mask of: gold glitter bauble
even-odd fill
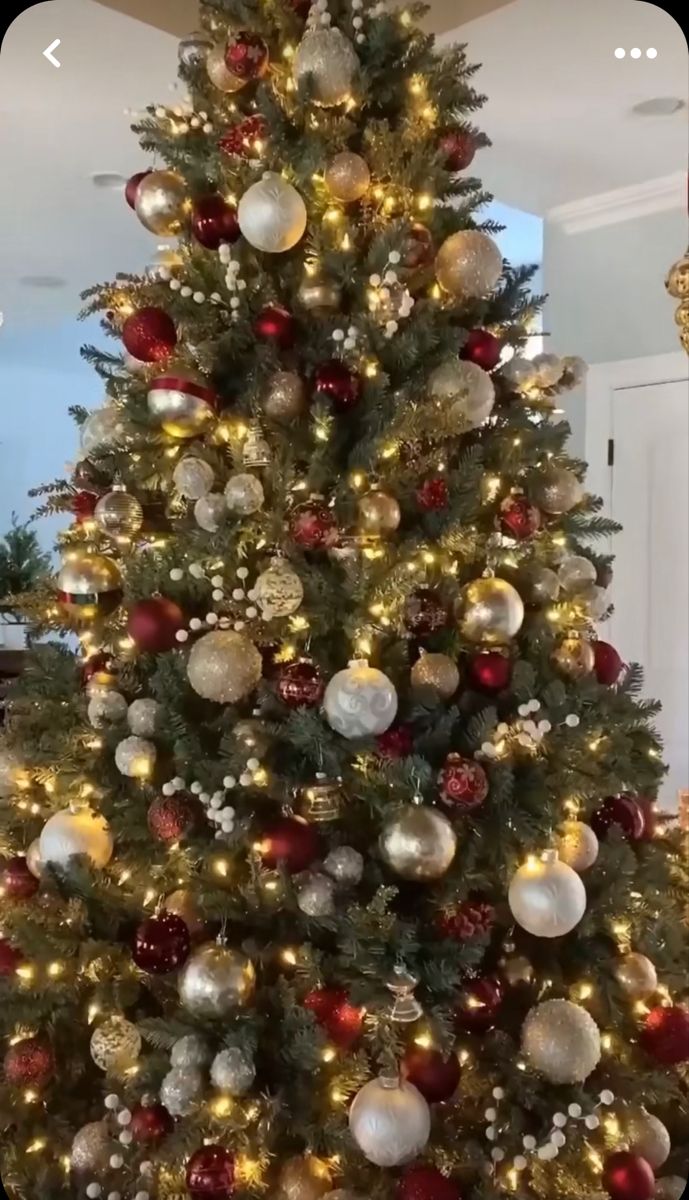
[[[583,1083],[598,1065],[601,1055],[600,1031],[587,1010],[571,1002],[563,1000],[553,1000],[544,1002],[531,1010],[522,1029],[522,1053],[531,1067],[542,1074],[552,1085]]]
[[[192,953],[181,973],[179,981],[179,995],[183,1007],[194,1016],[202,1018],[213,1018],[224,1017],[246,1006],[252,999],[255,988],[255,969],[249,958],[240,951],[215,943],[208,943]]]
[[[561,861],[578,873],[588,869],[596,863],[599,851],[599,842],[594,830],[588,825],[582,822],[574,820],[569,820],[562,825],[558,833],[557,842],[558,855]]]
[[[533,564],[520,571],[518,579],[520,590],[526,601],[531,604],[547,604],[557,600],[560,590],[560,581],[555,571],[548,567],[537,564]]]
[[[108,1168],[110,1157],[116,1152],[117,1144],[108,1132],[105,1122],[95,1122],[86,1125],[78,1131],[73,1140],[71,1150],[70,1161],[72,1170],[81,1175],[97,1176],[102,1173]]]
[[[262,658],[255,646],[245,634],[229,630],[216,630],[204,635],[191,649],[187,666],[187,674],[192,688],[203,698],[224,704],[235,704],[248,696],[256,687],[262,675]]]
[[[442,653],[424,653],[412,667],[410,675],[411,683],[414,690],[420,693],[421,699],[425,696],[430,699],[449,699],[457,690],[460,680],[459,670],[454,660]]]
[[[279,371],[269,379],[266,392],[262,402],[262,409],[266,416],[272,420],[282,422],[288,422],[294,420],[302,414],[306,406],[306,395],[303,380],[296,372],[288,371]]]
[[[472,643],[486,645],[505,645],[520,631],[524,617],[524,607],[522,599],[516,589],[504,579],[488,577],[474,580],[463,588],[457,603],[457,611],[461,633]]]
[[[402,878],[419,882],[433,881],[443,876],[451,865],[456,851],[457,841],[455,832],[447,818],[435,808],[409,805],[387,819],[380,836],[380,848],[383,859],[392,870]]]
[[[614,975],[621,988],[629,998],[638,1001],[646,1001],[656,993],[658,986],[658,978],[655,966],[649,958],[639,953],[629,953],[618,960],[614,966]]]
[[[188,197],[186,184],[183,178],[172,170],[158,170],[150,172],[143,177],[137,188],[135,200],[135,211],[142,224],[151,232],[164,237],[174,236],[180,233],[184,221]]]
[[[551,466],[545,469],[536,480],[533,489],[533,498],[538,507],[543,511],[552,515],[564,515],[581,502],[583,495],[583,488],[575,473],[567,468]]]
[[[401,518],[401,512],[399,504],[396,498],[380,490],[372,490],[360,499],[358,505],[360,531],[369,536],[384,536],[395,531],[399,526]]]
[[[551,661],[556,670],[564,677],[571,680],[580,680],[588,676],[593,672],[595,665],[595,654],[590,642],[580,638],[566,638],[556,647],[551,656]]]
[[[451,235],[441,246],[436,258],[436,277],[443,290],[458,298],[468,299],[485,297],[493,291],[502,273],[502,255],[496,243],[485,233],[475,230],[464,230]]]
[[[325,173],[325,182],[332,196],[343,203],[349,203],[359,200],[366,194],[371,182],[370,170],[365,160],[358,154],[349,151],[345,151],[336,155],[327,166]]]
[[[294,79],[298,85],[303,85],[308,90],[310,98],[315,104],[324,107],[333,107],[344,103],[349,97],[359,69],[359,61],[353,46],[344,34],[337,28],[317,28],[306,33],[296,52],[293,61]]]
[[[142,1046],[142,1039],[135,1025],[121,1016],[116,1015],[103,1022],[93,1033],[90,1044],[90,1053],[95,1065],[108,1074],[121,1074],[133,1066],[139,1056]]]

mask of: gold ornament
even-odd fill
[[[141,528],[144,519],[143,508],[136,497],[128,493],[123,485],[114,485],[111,492],[101,497],[96,506],[94,514],[95,520],[103,532],[113,537],[133,537]]]
[[[267,751],[272,743],[272,738],[269,730],[261,720],[254,718],[246,718],[237,722],[232,729],[232,734],[235,740],[247,753],[247,757],[262,757]]]
[[[114,842],[107,821],[85,808],[75,812],[68,810],[56,813],[46,822],[39,839],[40,856],[44,864],[56,866],[67,871],[73,858],[77,856],[87,858],[93,868],[103,869],[112,857]]]
[[[307,275],[300,287],[298,293],[298,300],[304,308],[317,314],[322,314],[339,310],[342,300],[342,289],[337,283],[315,275]]]
[[[463,588],[457,603],[460,630],[464,637],[474,644],[493,645],[503,645],[510,641],[520,630],[524,617],[524,604],[516,589],[504,579],[491,577],[474,580]]]
[[[544,1002],[531,1010],[522,1029],[522,1052],[530,1066],[541,1073],[551,1083],[559,1085],[564,1084],[583,1083],[598,1065],[601,1055],[601,1043],[599,1029],[590,1014],[580,1006],[566,1000],[553,1000]]]
[[[635,953],[629,953],[618,960],[614,967],[614,975],[621,988],[631,1000],[640,1001],[646,1001],[656,993],[658,986],[658,979],[656,969],[652,961],[643,954]]]
[[[582,501],[583,489],[581,484],[574,472],[566,468],[550,466],[536,479],[533,490],[533,499],[541,510],[552,515],[561,515],[568,512]]]
[[[296,52],[293,62],[294,78],[298,86],[303,84],[308,91],[309,97],[315,104],[324,107],[333,107],[344,103],[349,97],[359,69],[359,62],[352,44],[338,28],[317,28],[306,33]]]
[[[676,323],[681,330],[689,326],[689,299],[684,299],[676,309],[674,318]]]
[[[520,571],[518,580],[521,592],[528,603],[535,604],[548,604],[558,599],[560,588],[560,581],[557,574],[550,568],[536,563]]]
[[[401,512],[399,504],[396,498],[382,491],[372,490],[359,499],[358,507],[360,522],[360,531],[368,536],[385,536],[397,530],[401,519]]]
[[[150,381],[147,399],[149,411],[163,430],[172,437],[185,439],[202,436],[215,417],[216,395],[194,374],[178,371],[173,375],[163,376]]]
[[[525,956],[517,954],[511,954],[502,958],[499,965],[505,981],[512,987],[524,984],[528,985],[533,982],[535,973],[532,963]]]
[[[433,881],[443,876],[451,865],[456,851],[457,841],[455,833],[448,819],[436,809],[422,806],[407,805],[386,821],[380,836],[380,848],[383,859],[392,870],[402,878],[419,882]]]
[[[242,462],[245,467],[258,468],[269,465],[271,458],[270,447],[262,432],[260,422],[256,421],[251,423],[242,448]]]
[[[449,410],[449,414],[461,429],[477,428],[484,423],[492,411],[495,399],[495,389],[491,376],[480,367],[472,362],[455,359],[448,359],[432,372],[429,381],[430,396]]]
[[[322,775],[317,777],[316,781],[301,790],[299,809],[300,813],[307,821],[317,823],[326,823],[340,818],[343,797],[341,785],[338,780],[331,780]]]
[[[684,300],[689,298],[689,249],[682,258],[673,264],[668,273],[665,283],[666,288],[670,296],[679,300]]]
[[[281,1168],[278,1184],[278,1200],[320,1200],[331,1188],[331,1171],[328,1163],[311,1154],[289,1158]]]
[[[75,1136],[72,1143],[70,1158],[70,1164],[73,1171],[82,1176],[87,1176],[91,1180],[108,1169],[110,1158],[119,1147],[108,1131],[106,1123],[102,1121],[88,1124],[82,1127]]]
[[[252,247],[267,253],[282,253],[290,250],[300,242],[306,229],[307,221],[307,210],[303,199],[295,187],[279,174],[267,172],[262,179],[250,186],[240,199],[237,214],[239,224],[242,234]]]
[[[69,551],[58,575],[58,599],[71,616],[86,620],[112,614],[118,606],[122,597],[122,582],[119,569],[115,562],[105,556],[77,550]]]
[[[502,255],[496,243],[486,234],[476,230],[462,230],[448,237],[441,247],[436,258],[436,277],[443,290],[458,298],[469,299],[485,297],[493,291],[502,273]]]
[[[187,674],[192,688],[203,698],[224,704],[235,704],[248,696],[256,687],[262,675],[262,658],[255,646],[244,634],[229,630],[216,630],[204,635],[191,649],[187,666]]]
[[[210,80],[217,89],[225,93],[233,93],[239,91],[247,81],[240,78],[227,69],[225,58],[225,46],[221,44],[210,48],[206,58],[206,69]]]
[[[596,863],[599,851],[599,842],[594,830],[588,825],[582,822],[574,820],[569,820],[564,823],[559,832],[557,840],[558,855],[561,861],[578,873],[588,869]]]
[[[192,953],[180,975],[179,982],[179,992],[181,1003],[193,1016],[203,1018],[221,1018],[247,1006],[253,997],[255,989],[255,969],[250,959],[240,951],[210,941]]]
[[[186,185],[182,177],[171,170],[156,170],[144,176],[137,189],[135,201],[136,214],[143,225],[151,232],[159,236],[170,237],[180,233],[184,221],[188,199]]]
[[[624,1113],[621,1123],[631,1152],[642,1157],[656,1173],[665,1163],[671,1153],[671,1140],[667,1128],[656,1116],[649,1113],[643,1106],[632,1108]]]
[[[595,656],[594,651],[590,643],[581,638],[569,637],[560,642],[551,655],[551,661],[555,669],[564,677],[571,680],[580,680],[588,676],[593,672],[595,665]]]
[[[458,668],[454,660],[445,654],[437,653],[423,653],[413,666],[410,673],[411,683],[414,690],[420,693],[421,698],[436,699],[440,698],[446,700],[453,696],[459,686],[460,676]]]
[[[360,200],[366,193],[371,183],[370,171],[367,162],[359,155],[349,151],[345,151],[336,155],[327,166],[325,173],[325,182],[332,196],[343,203],[349,203]]]
[[[298,610],[304,598],[304,589],[300,578],[287,560],[276,556],[267,569],[258,576],[253,591],[255,600],[265,620],[290,616]]]
[[[262,407],[265,414],[269,419],[280,422],[288,422],[296,419],[302,414],[306,406],[306,396],[303,380],[296,372],[288,371],[279,371],[270,378],[265,396],[262,403]]]

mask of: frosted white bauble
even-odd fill
[[[205,1067],[212,1061],[212,1054],[205,1040],[199,1034],[188,1034],[177,1040],[172,1047],[170,1059],[172,1067],[188,1069]]]
[[[205,1082],[203,1073],[196,1067],[187,1067],[171,1069],[162,1081],[160,1088],[160,1100],[173,1117],[183,1117],[191,1115],[194,1111],[203,1093]]]
[[[297,904],[300,910],[309,917],[316,918],[332,915],[335,911],[335,886],[333,880],[327,875],[316,872],[309,872],[304,878],[297,889]]]
[[[297,245],[303,236],[307,226],[307,210],[303,199],[297,190],[279,174],[268,172],[262,179],[249,187],[240,200],[238,208],[238,221],[243,236],[254,248],[269,253],[283,253]]]
[[[324,107],[334,107],[348,100],[359,66],[359,61],[351,43],[338,28],[316,28],[306,33],[296,52],[293,62],[294,77],[298,85],[302,83],[310,88],[310,97],[315,104]]]
[[[109,1018],[94,1031],[90,1044],[90,1052],[95,1065],[107,1073],[121,1073],[132,1067],[139,1056],[142,1046],[142,1039],[135,1025],[123,1017],[115,1015]]]
[[[113,839],[106,821],[100,816],[86,809],[75,812],[66,810],[51,817],[44,827],[40,837],[40,854],[44,864],[67,868],[73,856],[86,856],[94,867],[104,868],[113,856]]]
[[[532,362],[537,385],[545,389],[555,386],[561,378],[564,368],[563,360],[559,356],[549,353],[542,353],[535,356]]]
[[[394,1167],[412,1160],[422,1152],[428,1141],[431,1125],[429,1105],[422,1095],[410,1082],[382,1077],[364,1085],[355,1097],[349,1112],[349,1128],[354,1140],[366,1158],[379,1167]]]
[[[588,365],[582,357],[578,356],[565,356],[562,361],[563,365],[563,371],[566,377],[568,387],[574,388],[580,385],[585,379],[588,373]]]
[[[532,361],[519,355],[518,354],[501,366],[501,374],[511,388],[521,393],[527,393],[535,387],[536,373]]]
[[[249,1091],[254,1081],[256,1072],[254,1064],[250,1057],[239,1047],[232,1047],[221,1051],[215,1056],[211,1068],[211,1080],[215,1087],[219,1088],[233,1096],[242,1096]]]
[[[430,393],[433,399],[449,407],[450,416],[463,428],[470,429],[479,427],[487,418],[492,411],[495,399],[495,391],[493,382],[489,374],[476,364],[458,359],[449,359],[432,372],[429,382]]]
[[[187,499],[197,500],[204,496],[211,491],[214,480],[214,470],[207,462],[194,456],[186,456],[179,461],[173,473],[173,482],[178,491]]]
[[[508,898],[511,911],[518,924],[536,937],[552,938],[562,936],[570,932],[578,925],[585,913],[587,900],[585,888],[578,874],[570,867],[559,861],[556,853],[548,852],[539,859],[532,859],[517,870],[511,881]]]
[[[217,630],[206,634],[194,645],[190,653],[187,668],[188,678],[193,689],[203,698],[224,704],[234,704],[245,698],[255,689],[262,675],[262,658],[255,646],[244,634],[228,630]]]
[[[614,975],[621,988],[629,998],[638,1001],[646,1001],[658,990],[658,978],[656,969],[652,961],[645,955],[638,953],[630,953],[620,958],[614,965]]]
[[[436,277],[443,290],[459,298],[468,299],[485,297],[494,290],[502,272],[502,255],[496,243],[485,233],[475,230],[464,230],[451,235],[441,246],[436,258]]]
[[[73,1171],[82,1177],[92,1178],[107,1170],[110,1157],[115,1151],[117,1144],[109,1132],[106,1122],[100,1121],[87,1124],[80,1129],[73,1139],[70,1156],[70,1164]]]
[[[630,1152],[644,1158],[655,1172],[667,1161],[671,1151],[671,1141],[669,1133],[663,1122],[641,1106],[632,1109],[624,1114],[623,1123],[624,1134],[628,1140]]]
[[[364,858],[354,847],[346,846],[337,847],[329,852],[323,863],[324,869],[336,883],[342,886],[348,886],[358,884],[362,878],[364,867]]]
[[[213,533],[218,531],[227,512],[227,506],[223,495],[216,493],[210,493],[198,499],[194,508],[194,515],[197,525],[207,532]]]
[[[119,692],[104,688],[93,691],[89,702],[87,712],[90,724],[95,728],[100,728],[108,724],[115,724],[123,720],[127,712],[127,701]]]
[[[237,473],[230,478],[225,488],[225,501],[229,512],[241,516],[247,516],[256,513],[263,507],[265,496],[263,486],[260,479],[251,473]]]
[[[255,599],[265,620],[289,616],[297,611],[304,599],[304,588],[299,576],[285,559],[275,558],[269,567],[258,576],[253,591]]]
[[[580,1006],[565,1000],[545,1001],[530,1011],[522,1029],[522,1052],[532,1068],[540,1072],[553,1084],[571,1084],[584,1082],[597,1066],[601,1056],[600,1032],[595,1022],[588,1012]]]
[[[571,595],[575,595],[584,591],[596,582],[597,574],[596,568],[591,560],[579,555],[570,555],[559,565],[558,574],[561,586],[565,592]]]
[[[560,861],[578,873],[587,870],[596,863],[599,851],[599,841],[593,829],[582,821],[570,820],[564,823],[560,829],[557,841],[557,848]]]
[[[120,773],[127,777],[144,779],[151,775],[157,756],[157,750],[155,744],[146,739],[135,736],[131,736],[122,740],[115,749],[115,763]]]
[[[682,1200],[685,1198],[687,1189],[687,1179],[677,1176],[667,1176],[657,1180],[656,1183],[654,1200]]]
[[[141,698],[132,702],[128,709],[127,716],[128,723],[132,733],[140,737],[152,737],[156,732],[158,719],[161,707],[158,702],[150,698]]]
[[[329,681],[324,698],[324,708],[328,722],[335,731],[349,739],[379,735],[387,730],[393,722],[397,712],[398,702],[396,690],[390,679],[382,671],[372,667],[364,660],[353,660],[346,669],[340,671]]]

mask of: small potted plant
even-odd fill
[[[36,533],[28,524],[21,524],[13,513],[11,528],[0,542],[0,646],[9,649],[23,649],[25,642],[25,623],[19,609],[18,599],[33,588],[50,567],[50,556],[41,550]]]

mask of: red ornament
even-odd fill
[[[621,1151],[608,1156],[605,1162],[602,1179],[603,1185],[612,1200],[652,1200],[655,1194],[655,1177],[652,1168],[644,1158],[629,1151]]]
[[[161,796],[154,799],[149,808],[147,820],[150,832],[158,840],[164,843],[173,843],[181,840],[193,830],[199,818],[199,805],[193,797],[183,793],[178,793],[171,796]]]
[[[646,1052],[664,1066],[673,1066],[683,1063],[689,1062],[689,1010],[681,1006],[658,1006],[651,1010],[645,1020],[640,1036],[640,1043]]]
[[[463,1030],[473,1032],[486,1032],[494,1027],[504,999],[502,984],[499,979],[492,977],[482,977],[468,982],[462,990],[455,1012],[455,1019],[457,1027]]]
[[[239,31],[230,37],[225,50],[225,63],[229,71],[238,78],[246,81],[259,79],[266,73],[269,63],[269,54],[267,45],[258,35],[245,31]]]
[[[279,696],[290,708],[313,707],[319,704],[324,696],[325,684],[317,667],[308,660],[300,660],[295,662],[281,665],[278,670],[277,685],[277,691]]]
[[[456,1054],[451,1054],[446,1058],[439,1050],[423,1048],[413,1045],[406,1050],[403,1062],[403,1072],[406,1077],[421,1093],[429,1103],[438,1103],[449,1100],[457,1090],[460,1077],[460,1067]]]
[[[187,1163],[186,1176],[186,1185],[191,1200],[229,1200],[235,1189],[235,1158],[233,1153],[220,1145],[205,1145],[194,1153]]]
[[[423,587],[413,590],[406,598],[404,608],[404,622],[407,629],[416,637],[426,637],[447,627],[449,617],[447,608],[437,592],[430,588]]]
[[[148,1106],[140,1105],[132,1109],[132,1118],[128,1127],[136,1144],[143,1146],[156,1146],[174,1130],[174,1120],[164,1105],[159,1103]]]
[[[426,480],[416,491],[416,497],[419,507],[425,511],[438,511],[447,507],[449,499],[449,491],[446,480],[441,477],[433,477]]]
[[[312,550],[330,548],[337,544],[339,536],[335,514],[325,503],[319,500],[311,500],[295,508],[290,519],[290,532],[295,543],[304,549]]]
[[[173,601],[163,596],[138,601],[130,608],[127,626],[128,633],[140,651],[146,653],[164,653],[177,646],[176,634],[184,628],[184,616],[179,606]]]
[[[140,969],[152,974],[166,974],[182,966],[188,958],[191,947],[191,939],[187,925],[178,915],[164,912],[157,916],[146,919],[136,930],[133,952],[134,961]]]
[[[618,682],[624,666],[621,656],[611,644],[600,640],[593,643],[594,659],[595,659],[594,672],[599,683],[606,686],[615,686]]]
[[[265,866],[273,868],[282,864],[291,875],[307,869],[319,856],[321,851],[321,840],[315,828],[304,821],[293,817],[285,817],[275,822],[264,831],[260,845],[259,852]]]
[[[225,200],[221,195],[214,194],[199,198],[194,202],[191,221],[192,234],[204,248],[217,251],[222,243],[235,243],[240,236],[240,231],[236,208]]]
[[[403,265],[410,270],[417,270],[430,264],[434,257],[434,247],[431,232],[425,225],[415,222],[407,233],[403,257]]]
[[[496,366],[500,359],[502,348],[502,342],[495,335],[484,329],[478,328],[470,331],[460,353],[460,357],[477,365],[486,371],[490,371]]]
[[[364,1010],[350,1003],[345,989],[331,988],[322,988],[310,992],[303,1001],[304,1007],[312,1012],[319,1025],[323,1027],[331,1041],[343,1049],[349,1049],[357,1042],[361,1035],[363,1027]]]
[[[290,5],[296,14],[303,19],[306,19],[310,11],[312,0],[289,0]]]
[[[654,840],[657,830],[659,818],[659,814],[656,807],[656,801],[649,797],[640,796],[636,798],[642,813],[644,821],[644,831],[641,842],[649,842]]]
[[[338,360],[332,360],[317,367],[313,377],[313,390],[316,398],[328,398],[338,412],[346,412],[357,404],[361,397],[362,385],[360,376]]]
[[[139,186],[143,179],[152,173],[150,168],[141,172],[134,174],[127,182],[125,186],[125,195],[126,201],[132,210],[135,210],[136,204],[136,199]]]
[[[4,862],[0,879],[5,895],[12,900],[27,900],[35,895],[39,887],[39,881],[29,870],[25,856],[17,854]]]
[[[376,744],[381,757],[391,760],[401,759],[410,755],[413,749],[413,734],[411,728],[407,725],[401,724],[389,729],[376,737]]]
[[[265,119],[260,115],[255,115],[247,117],[226,131],[219,140],[218,146],[225,153],[238,155],[245,158],[260,157],[260,151],[257,143],[263,143],[267,137],[268,129]]]
[[[55,1069],[53,1050],[48,1040],[40,1036],[27,1038],[9,1047],[4,1060],[4,1073],[8,1084],[17,1087],[32,1087],[43,1088],[53,1077]]]
[[[441,934],[458,942],[464,942],[480,936],[484,936],[490,933],[493,927],[495,919],[495,910],[492,904],[477,900],[467,900],[452,909],[444,910],[438,917],[437,924]]]
[[[440,138],[439,147],[444,157],[446,168],[453,173],[466,169],[472,162],[477,149],[474,137],[467,130],[451,129],[444,132]]]
[[[398,1183],[396,1195],[398,1200],[462,1200],[460,1188],[453,1180],[446,1177],[435,1166],[420,1164],[416,1164],[405,1168]]]
[[[294,346],[297,330],[297,323],[292,314],[284,308],[279,306],[268,306],[259,313],[254,323],[254,330],[258,338],[268,342],[272,342],[282,349],[288,349]]]
[[[636,798],[626,793],[607,797],[591,817],[590,824],[599,839],[604,839],[612,827],[616,827],[627,841],[634,843],[643,840],[646,829],[646,824],[644,812]]]
[[[147,363],[162,362],[169,358],[177,343],[177,334],[174,322],[167,312],[160,308],[149,306],[139,310],[126,319],[122,329],[122,341],[127,352],[139,361]]]
[[[83,490],[72,494],[70,508],[78,524],[82,524],[85,521],[93,517],[99,498],[98,494],[88,491]]]
[[[487,651],[472,658],[469,663],[469,673],[472,681],[476,687],[489,691],[501,691],[509,685],[512,671],[512,665],[510,659],[498,651]]]
[[[541,512],[522,495],[513,495],[506,498],[500,506],[500,525],[504,534],[520,541],[532,536],[537,532],[541,525]]]
[[[474,760],[464,758],[456,753],[450,753],[447,758],[439,776],[439,781],[443,800],[466,812],[470,812],[481,807],[488,795],[489,783],[485,772],[481,765]]]
[[[88,657],[83,663],[81,669],[82,686],[87,687],[92,682],[94,686],[103,687],[115,687],[117,683],[117,672],[113,659],[107,653],[97,653]]]
[[[22,953],[3,938],[0,938],[0,978],[10,978],[15,974],[17,969],[25,961]]]

